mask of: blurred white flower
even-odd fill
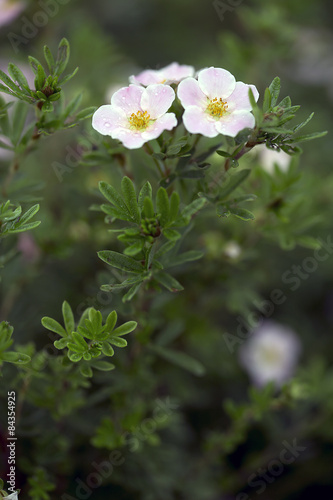
[[[0,27],[6,25],[10,23],[23,11],[25,7],[25,3],[18,0],[0,0]]]
[[[291,160],[291,156],[290,156],[282,150],[278,151],[273,150],[269,149],[264,145],[259,145],[255,147],[254,152],[257,152],[259,161],[262,167],[266,172],[270,174],[274,174],[274,167],[276,163],[280,169],[284,172],[288,171],[290,164]]]
[[[3,500],[18,500],[18,494],[19,493],[15,492],[9,495],[10,496],[3,497]]]
[[[294,331],[282,325],[265,321],[240,348],[239,353],[240,362],[248,373],[254,384],[260,387],[272,381],[279,387],[286,381],[292,377],[295,368],[297,364],[301,349],[300,340]]]
[[[242,250],[239,244],[236,242],[232,240],[228,241],[230,242],[227,242],[224,248],[224,254],[228,256],[229,258],[234,259],[238,258],[240,255]]]

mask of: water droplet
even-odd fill
[[[104,125],[106,126],[104,127],[108,127],[106,128],[110,127],[110,125],[107,121]]]

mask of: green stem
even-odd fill
[[[160,164],[157,159],[153,157],[154,152],[151,146],[147,143],[146,142],[143,146],[143,148],[148,155],[152,158],[160,173],[161,177],[164,177],[164,174],[161,168]]]

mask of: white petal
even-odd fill
[[[128,117],[133,113],[135,113],[141,109],[140,104],[143,91],[144,93],[144,88],[137,85],[130,85],[130,86],[122,88],[113,94],[111,101],[111,105],[116,106],[120,108],[125,112]]]
[[[210,98],[208,99],[220,98],[224,99],[228,97],[233,91],[235,87],[236,82],[235,78],[229,71],[219,68],[212,67],[202,70],[198,75],[198,82],[202,91]]]
[[[122,109],[109,105],[102,105],[94,114],[92,120],[92,125],[94,129],[98,132],[103,135],[112,135],[113,131],[119,128],[127,127],[128,121],[126,115]]]
[[[156,119],[166,113],[172,104],[175,98],[175,92],[170,86],[161,84],[155,85],[149,85],[144,91],[141,100],[141,104],[142,110],[147,111],[152,119]]]
[[[198,81],[191,77],[185,79],[179,84],[177,92],[178,97],[180,100],[183,107],[186,108],[189,106],[197,106],[206,109],[208,101],[207,102],[207,97],[202,91],[199,85]]]
[[[221,119],[216,122],[216,128],[219,133],[227,136],[234,137],[242,130],[246,128],[254,128],[255,124],[255,120],[253,115],[247,111],[242,111],[238,113],[237,112],[223,116]]]
[[[212,119],[209,114],[204,112],[201,108],[195,106],[191,106],[184,110],[183,118],[183,122],[185,127],[189,132],[194,134],[198,133],[203,135],[207,137],[215,137],[219,134],[216,128],[216,120]]]
[[[237,82],[234,90],[227,100],[228,107],[228,111],[241,110],[246,110],[250,111],[252,109],[249,98],[248,94],[251,87],[255,100],[257,101],[259,97],[259,93],[254,85],[248,85],[242,82]]]

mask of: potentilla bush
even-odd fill
[[[129,84],[113,93],[110,104],[80,109],[82,95],[66,102],[63,87],[77,73],[65,74],[70,54],[68,40],[61,40],[56,57],[44,46],[45,64],[33,57],[28,58],[35,77],[33,86],[15,64],[8,64],[8,74],[0,71],[0,148],[12,156],[11,164],[2,171],[0,218],[0,236],[4,241],[0,264],[9,267],[17,252],[17,234],[44,230],[37,213],[43,214],[43,197],[35,204],[33,191],[28,197],[29,179],[21,176],[21,164],[40,147],[46,137],[68,129],[78,130],[78,141],[82,143],[78,161],[91,169],[105,164],[118,173],[101,179],[86,209],[97,228],[75,227],[75,231],[91,231],[103,245],[90,261],[100,290],[94,300],[72,303],[62,297],[62,320],[46,316],[40,318],[46,341],[14,344],[14,326],[4,317],[0,327],[0,364],[6,385],[13,393],[12,407],[22,448],[30,452],[18,454],[12,467],[5,465],[0,496],[17,499],[18,483],[33,500],[87,498],[106,487],[104,498],[123,498],[122,491],[145,498],[215,498],[223,491],[236,491],[228,472],[223,480],[214,470],[215,459],[229,456],[245,438],[252,421],[258,421],[274,410],[311,398],[317,389],[308,374],[292,379],[301,347],[294,333],[280,325],[262,322],[283,299],[282,290],[273,290],[268,302],[257,297],[257,320],[251,315],[229,334],[232,314],[250,314],[250,287],[242,279],[242,268],[235,267],[243,250],[240,242],[254,246],[261,237],[288,250],[298,244],[315,252],[326,251],[327,246],[311,235],[312,212],[300,189],[306,189],[306,181],[298,171],[299,143],[321,137],[324,133],[302,134],[313,114],[295,126],[294,119],[300,106],[292,105],[290,97],[280,97],[280,80],[277,76],[260,96],[255,84],[242,83],[225,68],[210,67],[199,70],[176,62],[158,70],[147,70],[129,78]],[[245,406],[226,398],[223,403],[232,423],[226,432],[218,433],[213,425],[205,437],[206,463],[197,469],[194,484],[183,483],[177,467],[168,475],[173,478],[165,484],[161,470],[190,456],[176,457],[170,443],[179,443],[191,453],[191,437],[184,432],[185,420],[180,408],[187,405],[200,379],[196,397],[203,400],[212,374],[233,378],[235,371],[225,359],[240,347],[241,362],[255,383]],[[32,240],[19,240],[22,253],[33,260],[37,252]],[[141,463],[150,464],[149,479],[157,478],[150,491],[139,472]],[[54,172],[61,182],[74,168],[54,161]],[[267,173],[259,162],[264,152],[273,155],[271,172]],[[15,437],[13,417],[3,439]],[[248,346],[243,342],[260,323],[260,327]],[[182,340],[182,333],[192,330],[193,340]],[[278,167],[283,154],[290,168]],[[194,310],[200,299],[207,313]],[[162,440],[167,459],[157,451]],[[261,279],[248,273],[247,281]],[[21,472],[12,481],[10,471]],[[197,333],[205,330],[206,339]]]

